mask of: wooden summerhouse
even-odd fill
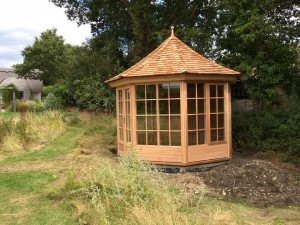
[[[156,164],[186,166],[211,162],[230,160],[231,156],[231,100],[230,85],[236,82],[239,73],[219,65],[197,53],[174,36],[174,32],[172,27],[171,36],[145,58],[124,72],[106,81],[116,89],[117,103],[117,146],[119,154],[127,153],[130,145],[134,146],[139,156],[143,159]]]

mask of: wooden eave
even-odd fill
[[[118,87],[131,84],[138,84],[155,83],[166,82],[187,81],[194,81],[213,82],[211,81],[218,82],[228,82],[232,84],[236,83],[237,79],[237,76],[228,75],[220,74],[179,74],[177,75],[171,74],[167,75],[145,76],[133,77],[127,77],[113,81],[109,83],[111,87]]]

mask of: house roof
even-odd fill
[[[10,84],[14,84],[19,89],[17,90],[24,91],[29,90],[32,92],[41,92],[41,91],[43,87],[43,82],[39,80],[28,79],[18,78],[18,76],[14,71],[14,69],[10,68],[0,68],[0,86],[4,87]]]
[[[209,74],[232,75],[236,76],[240,74],[239,72],[226,68],[216,63],[211,61],[193,50],[176,37],[174,36],[173,27],[172,28],[171,36],[167,39],[157,48],[147,56],[136,64],[120,74],[106,81],[108,83],[118,80],[122,78],[131,77],[138,77],[160,75],[192,74]]]

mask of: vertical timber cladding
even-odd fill
[[[164,82],[162,83],[140,84],[135,85],[135,93],[136,97],[135,101],[136,107],[136,126],[137,148],[137,152],[143,159],[158,162],[173,162],[182,163],[182,147],[181,140],[182,130],[181,123],[182,125],[181,112],[181,82]]]
[[[230,115],[228,111],[228,83],[213,83],[187,82],[187,91],[188,137],[188,163],[195,162],[215,160],[219,160],[229,158],[229,134],[228,136],[229,126],[228,121]]]

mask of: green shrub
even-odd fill
[[[74,104],[74,99],[71,93],[70,92],[69,87],[65,84],[61,84],[60,83],[50,86],[45,86],[43,89],[42,93],[42,97],[45,98],[50,94],[53,94],[64,107],[69,106],[73,106]]]
[[[62,105],[60,101],[54,94],[50,93],[49,93],[45,99],[44,102],[44,109],[47,110],[58,110],[62,108]]]
[[[232,127],[233,147],[235,151],[247,154],[264,153],[261,155],[271,155],[268,153],[273,152],[284,155],[285,160],[295,163],[300,163],[300,112],[299,105],[292,104],[284,108],[277,108],[270,111],[239,113],[234,113],[232,119]]]

